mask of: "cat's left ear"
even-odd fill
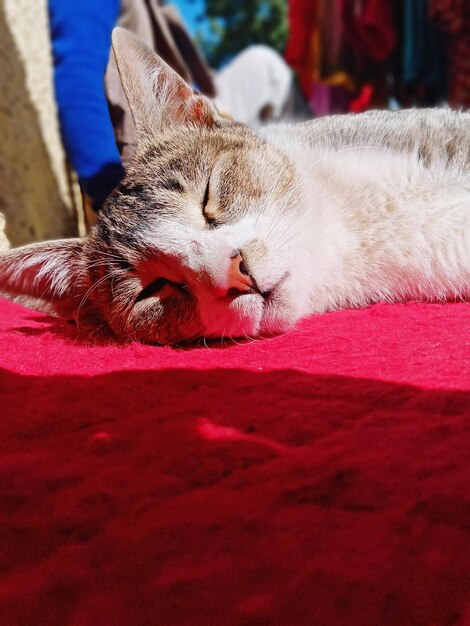
[[[127,31],[121,28],[115,28],[113,32],[113,49],[122,84],[138,133],[138,140],[143,141],[179,124],[211,128],[226,122],[219,114],[210,100],[194,90],[172,69],[146,46]]]
[[[82,283],[82,253],[85,240],[77,238],[43,242],[23,246],[9,251],[0,255],[0,294],[30,306],[58,314],[64,317],[73,317],[82,299],[85,287]]]

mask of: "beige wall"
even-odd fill
[[[33,241],[75,235],[77,231],[76,216],[67,181],[64,155],[59,134],[53,93],[50,45],[48,30],[46,0],[0,0],[0,210],[6,217],[6,233],[13,246]]]

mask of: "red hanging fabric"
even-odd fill
[[[382,62],[388,58],[396,44],[396,37],[393,19],[392,7],[389,0],[357,0],[353,2],[345,2],[345,8],[347,12],[345,17],[349,22],[356,47],[370,60],[376,62]]]
[[[321,0],[290,0],[288,9],[289,29],[289,37],[285,53],[286,62],[298,73],[300,84],[304,95],[308,98],[311,85],[318,71],[317,66],[319,59],[315,49],[318,41],[318,33],[321,4]]]
[[[470,105],[470,0],[429,0],[429,14],[448,35],[448,100],[451,107],[469,109]]]

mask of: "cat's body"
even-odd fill
[[[80,324],[107,329],[120,338],[166,343],[188,342],[200,337],[261,336],[285,331],[303,316],[349,306],[363,306],[372,302],[414,299],[433,301],[470,297],[470,114],[445,110],[381,112],[321,119],[297,126],[266,127],[258,136],[242,125],[222,120],[209,102],[199,96],[123,31],[115,36],[117,62],[141,140],[139,152],[123,183],[109,200],[95,229],[86,240],[40,244],[8,253],[0,264],[0,289],[10,294],[26,293],[50,301],[61,314],[75,317]]]
[[[359,116],[339,116],[320,119],[297,126],[266,127],[262,135],[288,153],[298,173],[305,207],[304,215],[290,231],[299,250],[309,251],[301,273],[309,286],[308,311],[319,312],[350,306],[362,306],[376,301],[439,300],[470,297],[470,114],[442,110],[372,111]]]

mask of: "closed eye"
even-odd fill
[[[215,228],[220,225],[214,217],[207,213],[207,206],[209,201],[210,193],[210,179],[208,179],[203,199],[202,204],[202,209],[203,215],[209,228]]]
[[[136,303],[153,296],[157,295],[167,285],[174,287],[183,293],[188,293],[188,286],[183,284],[176,283],[165,278],[159,277],[144,287],[140,293],[137,296],[135,300]]]
[[[210,179],[208,179],[202,203],[202,208],[203,212],[204,212],[207,206],[209,199],[210,183]]]

